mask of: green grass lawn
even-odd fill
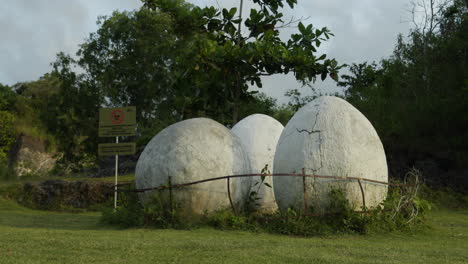
[[[234,231],[221,231],[208,228],[204,228],[187,231],[171,230],[139,229],[120,230],[99,225],[99,213],[62,213],[39,211],[24,208],[11,201],[0,198],[0,263],[161,263],[344,263],[468,263],[468,209],[454,211],[442,210],[431,213],[432,228],[418,233],[398,233],[375,235],[350,235],[306,238]]]

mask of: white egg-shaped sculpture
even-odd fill
[[[262,114],[253,114],[241,120],[230,130],[239,137],[247,154],[250,161],[251,169],[251,174],[260,174],[265,167],[268,171],[272,171],[275,151],[277,143],[283,129],[283,125],[275,119],[269,116]],[[267,213],[272,213],[278,209],[273,190],[273,182],[272,177],[266,177],[262,180],[260,176],[254,176],[252,180],[250,192],[255,193],[256,200],[253,205],[253,208],[260,212]]]
[[[152,188],[168,184],[170,178],[171,185],[188,183],[222,176],[238,174],[245,174],[250,172],[250,164],[239,138],[221,124],[213,120],[205,118],[193,118],[176,123],[166,128],[156,135],[147,145],[141,154],[136,166],[136,189]],[[227,180],[210,181],[180,188],[172,188],[171,202],[179,207],[184,212],[192,214],[203,214],[230,207]],[[242,208],[247,199],[251,178],[232,178],[230,182],[230,193],[233,204],[238,210]],[[162,191],[148,191],[139,196],[144,204],[149,202],[153,196]],[[166,204],[168,191],[163,191]]]
[[[367,118],[354,107],[343,99],[331,96],[322,96],[308,103],[295,114],[285,127],[278,142],[274,160],[274,173],[302,173],[303,168],[306,174],[343,177],[341,179],[319,178],[305,178],[305,183],[302,177],[274,177],[274,190],[276,200],[280,209],[285,210],[290,207],[299,210],[308,210],[312,207],[314,211],[320,213],[325,212],[330,202],[330,193],[333,188],[343,190],[348,200],[355,209],[360,209],[363,205],[362,193],[358,181],[346,178],[351,177],[364,178],[384,182],[388,182],[388,171],[384,149],[377,133]],[[387,191],[387,185],[366,181],[361,181],[364,194],[366,207],[370,208],[376,206],[385,199]],[[306,193],[304,198],[304,184]]]

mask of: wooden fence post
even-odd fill
[[[365,195],[360,179],[358,179],[358,183],[361,191],[362,197],[363,206],[363,210],[366,211]]]
[[[306,183],[305,168],[302,168],[303,188],[303,197],[304,209],[304,213],[307,213],[308,209],[307,202],[307,190]]]
[[[173,177],[169,176],[168,180],[169,190],[169,194],[170,210],[172,214],[173,208],[173,204],[172,189],[172,182],[171,178]]]
[[[236,213],[236,211],[232,201],[230,189],[230,177],[227,177],[227,191],[230,204],[232,210],[235,215]]]

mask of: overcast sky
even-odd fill
[[[50,63],[55,60],[55,55],[61,51],[70,54],[75,54],[80,43],[92,32],[97,30],[96,22],[98,15],[110,15],[113,10],[131,10],[141,7],[140,0],[1,0],[0,19],[0,83],[11,85],[18,82],[35,80],[51,69]],[[407,34],[410,26],[407,21],[409,0],[298,0],[298,6],[292,10],[288,8],[283,9],[286,18],[310,17],[304,24],[313,24],[316,28],[327,27],[336,35],[320,48],[318,52],[327,54],[328,58],[336,58],[339,63],[347,63],[369,61],[377,61],[391,54],[398,34]],[[300,85],[292,76],[279,75],[264,79],[264,92],[282,102],[287,102],[283,95],[288,89],[301,88],[305,95],[309,89]],[[224,7],[239,6],[239,0],[189,0],[196,5],[212,5]],[[318,92],[325,93],[341,91],[332,81],[318,82],[314,86]],[[248,14],[252,5],[250,0],[244,0],[244,17]],[[298,29],[290,28],[283,30],[282,35],[284,39]]]

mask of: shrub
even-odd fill
[[[12,143],[14,142],[16,137],[16,133],[14,127],[15,120],[15,116],[9,112],[5,111],[0,111],[0,161],[6,159]]]
[[[458,192],[453,189],[449,187],[443,187],[436,189],[431,188],[426,185],[421,185],[421,197],[431,202],[435,206],[439,207],[452,208],[468,208],[468,195]]]
[[[180,206],[175,203],[168,203],[166,193],[162,192],[154,193],[145,204],[144,207],[135,192],[124,192],[119,195],[118,206],[115,211],[110,205],[102,210],[101,222],[113,225],[116,225],[123,228],[136,227],[172,228],[177,229],[187,229],[193,227],[197,219],[193,217],[188,216],[182,211]]]
[[[105,224],[116,225],[122,228],[137,227],[142,227],[144,222],[143,213],[143,206],[139,203],[138,197],[136,193],[119,193],[118,207],[114,211],[114,208],[110,206],[103,208],[102,215],[100,221]]]
[[[346,197],[345,192],[341,189],[331,189],[329,194],[331,202],[326,209],[327,213],[323,215],[309,214],[301,214],[290,208],[285,212],[277,212],[273,214],[251,214],[247,213],[236,215],[230,210],[221,210],[213,214],[206,217],[206,224],[221,229],[231,229],[255,231],[261,231],[278,234],[303,236],[326,235],[345,233],[364,234],[372,232],[388,232],[398,230],[410,230],[423,224],[426,212],[431,208],[430,203],[416,196],[413,188],[419,188],[415,186],[402,189],[399,187],[391,189],[387,198],[383,203],[373,210],[366,210],[362,212],[355,212]]]
[[[225,230],[237,230],[260,231],[279,234],[304,236],[325,235],[344,233],[365,234],[371,232],[388,232],[398,230],[411,230],[425,223],[425,215],[431,208],[431,204],[418,196],[420,172],[413,170],[408,173],[404,187],[391,187],[386,199],[376,208],[371,210],[364,208],[363,212],[356,212],[347,200],[345,191],[341,189],[331,189],[329,194],[331,202],[326,209],[327,213],[322,215],[313,214],[302,214],[290,208],[285,212],[277,212],[273,214],[261,214],[248,209],[237,214],[230,209],[225,209],[209,214],[205,214],[201,219],[184,213],[180,204],[174,204],[168,195],[167,191],[157,193],[142,207],[135,193],[127,194],[128,198],[124,202],[120,202],[121,206],[115,212],[108,208],[103,214],[103,221],[112,224],[116,224],[124,227],[139,226],[148,226],[160,228],[190,228],[202,225],[206,225]],[[256,202],[253,198],[251,202]]]
[[[10,167],[5,159],[0,158],[0,180],[3,181],[10,181],[14,179],[16,179],[16,174],[14,170]]]

